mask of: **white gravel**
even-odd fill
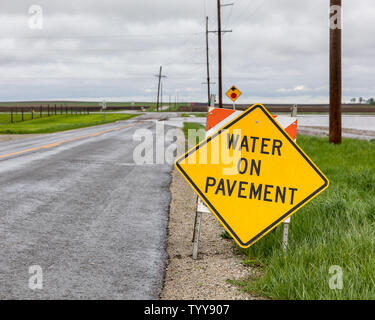
[[[241,291],[236,287],[228,283],[228,279],[247,279],[256,273],[252,268],[244,267],[241,263],[243,257],[236,248],[233,241],[223,239],[219,236],[224,230],[212,214],[205,214],[202,221],[199,257],[197,261],[192,260],[192,251],[193,245],[192,241],[196,202],[195,193],[175,169],[172,174],[170,216],[168,242],[168,252],[169,256],[164,286],[160,299],[167,300],[173,299],[182,300],[218,300],[252,300],[257,298]]]

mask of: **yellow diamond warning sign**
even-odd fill
[[[232,86],[226,93],[227,97],[233,101],[234,103],[242,94],[242,93],[239,89],[234,86]]]
[[[262,105],[254,105],[222,128],[192,149],[176,161],[176,167],[193,188],[199,196],[241,247],[249,247],[288,217],[294,213],[328,187],[329,181],[319,169],[290,137]]]

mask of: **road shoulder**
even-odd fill
[[[255,297],[241,291],[236,287],[228,283],[228,280],[248,279],[254,275],[255,271],[242,265],[241,262],[244,258],[231,240],[222,239],[220,235],[224,230],[214,216],[210,214],[204,214],[201,229],[201,239],[199,251],[199,257],[197,261],[192,260],[192,239],[195,211],[196,195],[178,172],[174,169],[172,173],[170,215],[168,230],[168,260],[163,290],[161,296],[162,301],[174,299],[181,300],[253,300]]]

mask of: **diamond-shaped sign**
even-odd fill
[[[222,128],[192,149],[176,161],[176,167],[193,188],[199,196],[241,247],[245,248],[250,246],[307,203],[328,187],[329,181],[319,169],[290,137],[262,105],[254,105]]]
[[[242,93],[239,89],[234,86],[232,86],[226,93],[227,97],[233,101],[234,103],[242,94]]]

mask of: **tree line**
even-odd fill
[[[353,97],[350,101],[352,103],[357,103],[358,100],[358,103],[363,104],[375,105],[375,100],[374,98],[370,98],[366,100],[365,98],[361,97],[360,96],[357,101],[357,98]]]

